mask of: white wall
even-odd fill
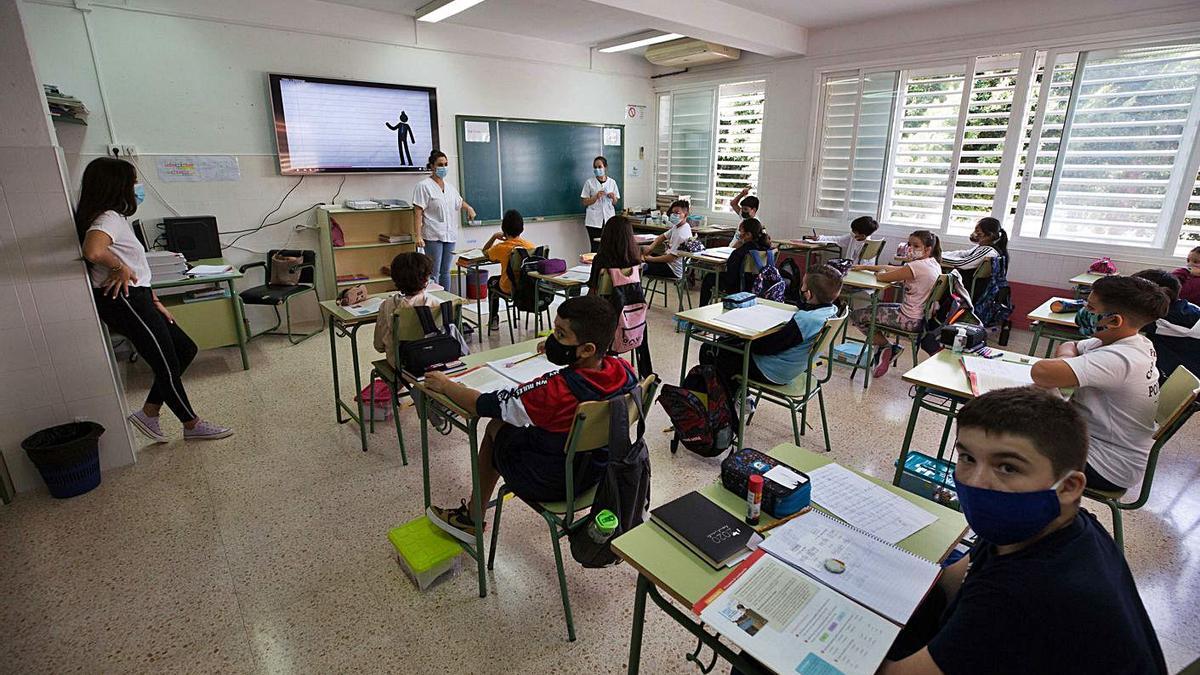
[[[809,53],[803,58],[772,60],[752,56],[735,65],[697,69],[689,73],[655,80],[657,91],[716,81],[767,78],[767,99],[759,193],[763,201],[762,218],[774,236],[798,236],[813,226],[833,232],[845,231],[845,224],[811,218],[808,204],[820,74],[840,68],[927,62],[944,58],[964,62],[966,57],[1029,47],[1051,47],[1132,36],[1200,35],[1200,3],[1168,0],[1002,0],[948,7],[809,32]],[[1085,269],[1095,256],[1016,242],[1009,280],[1063,288],[1067,279]],[[1124,272],[1180,262],[1134,252],[1112,256]],[[880,232],[891,244],[901,241],[907,229],[883,226]],[[947,237],[950,249],[969,245],[964,237]]]
[[[454,115],[471,114],[623,123],[627,104],[652,105],[648,63],[626,55],[593,55],[585,48],[450,25],[416,26],[412,18],[310,0],[256,0],[252,2],[146,0],[131,7],[95,5],[90,17],[100,66],[94,68],[80,11],[59,3],[24,3],[32,52],[44,79],[83,99],[93,114],[88,127],[60,127],[74,185],[84,165],[114,141],[138,146],[142,171],[170,204],[185,214],[215,214],[223,231],[257,226],[297,179],[277,175],[266,72],[276,72],[437,86],[442,148],[456,164]],[[165,154],[233,154],[240,160],[242,179],[235,183],[162,183],[154,174],[154,157]],[[349,176],[338,199],[392,196],[408,199],[420,175]],[[526,236],[562,255],[588,249],[579,221],[530,223]],[[242,239],[237,244],[258,252],[282,245],[317,248],[314,231],[293,231],[292,224],[314,224],[313,213]],[[279,215],[290,214],[332,197],[342,176],[310,176],[289,198]],[[649,158],[654,128],[646,122],[626,125],[626,168],[643,146]],[[649,173],[621,182],[626,205],[639,206],[650,203],[652,186]],[[170,214],[151,191],[137,217],[155,218]],[[491,228],[466,228],[466,244],[483,243]],[[230,248],[227,257],[236,262],[261,259],[260,253]],[[113,119],[106,121],[99,102],[102,82]]]
[[[0,318],[0,448],[18,491],[34,489],[43,482],[19,445],[23,438],[43,428],[82,419],[100,422],[106,429],[100,444],[102,469],[133,463],[134,452],[124,416],[124,403],[96,315],[67,196],[55,134],[48,121],[46,102],[28,49],[16,0],[0,0],[0,109]]]

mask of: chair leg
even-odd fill
[[[367,404],[371,408],[369,424],[369,433],[374,433],[374,409],[375,405],[374,392],[374,383],[378,376],[378,372],[374,369],[369,372],[368,389],[372,395],[370,399],[365,399],[363,404]],[[361,397],[361,391],[357,394]]]
[[[393,417],[397,435],[398,443],[401,454],[403,467],[408,465],[401,423],[399,415],[399,382],[393,382],[389,384],[391,391],[391,405]]]
[[[918,341],[914,339],[910,341],[910,349],[914,368],[918,365]]]
[[[823,395],[823,390],[818,388],[817,394],[818,398],[819,410],[825,443],[827,452],[832,452],[832,447],[830,438],[829,425],[827,420],[826,411]]]
[[[1123,525],[1121,511],[1114,500],[1105,500],[1105,503],[1109,508],[1112,515],[1113,527],[1113,535],[1115,543],[1119,551],[1124,555],[1123,540]]]
[[[801,416],[800,425],[800,435],[804,435],[807,428],[807,406],[808,400],[806,397],[800,405]]]
[[[794,401],[789,401],[789,410],[793,429],[794,445],[801,446],[800,432],[800,428],[798,423],[796,406]]]
[[[292,329],[290,315],[290,302],[292,298],[297,296],[288,296],[284,301],[287,331],[287,336],[290,344],[295,345],[299,344],[316,335],[323,330],[323,324],[317,330],[301,335],[299,339],[295,339]]]
[[[494,518],[489,550],[487,566],[487,570],[492,570],[494,565],[494,560],[497,548],[503,503],[507,494],[506,486],[502,486],[498,492],[496,497]]]
[[[560,543],[556,524],[547,516],[543,514],[548,524],[553,545],[561,597],[568,631],[568,640],[574,642],[576,638],[572,612],[570,605]]]

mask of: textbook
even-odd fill
[[[763,539],[754,529],[697,491],[692,491],[651,511],[651,520],[656,523],[713,567],[719,569],[747,553]]]

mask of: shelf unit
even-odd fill
[[[389,275],[381,272],[381,268],[388,267],[396,254],[416,251],[415,243],[388,243],[377,241],[380,234],[415,236],[413,208],[401,208],[357,210],[341,207],[322,206],[316,211],[321,250],[318,262],[317,276],[323,299],[333,299],[341,288],[361,284],[367,286],[369,294],[391,290],[393,286]],[[333,247],[331,229],[335,221],[344,235],[345,245]],[[336,282],[338,274],[363,273],[369,277],[364,280]]]

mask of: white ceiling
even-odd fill
[[[788,33],[793,29],[824,27],[949,5],[964,4],[975,0],[778,0],[706,0],[702,2],[662,0],[647,2],[645,11],[639,11],[638,4],[615,0],[488,0],[450,18],[446,22],[570,44],[586,46],[649,29],[658,29],[687,34],[775,56],[802,52],[803,39]],[[413,14],[429,0],[325,0],[330,2],[407,15]],[[745,21],[734,27],[710,16],[714,9],[747,10]],[[754,38],[756,34],[772,36],[759,41]],[[624,5],[626,9],[617,9],[613,4]]]

